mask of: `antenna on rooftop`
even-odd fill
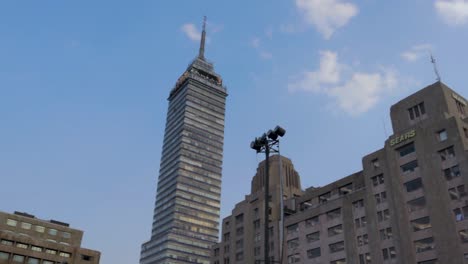
[[[441,80],[441,78],[439,73],[438,70],[435,58],[433,56],[432,52],[430,53],[431,63],[433,64],[434,70],[435,73],[437,78],[436,79],[439,83]]]
[[[205,47],[206,29],[206,16],[203,17],[203,22],[202,33],[200,43],[199,55],[198,57],[203,60],[205,59],[204,57]]]

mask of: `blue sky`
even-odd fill
[[[320,186],[360,170],[362,156],[381,148],[385,139],[392,134],[389,116],[389,106],[436,80],[429,58],[430,51],[434,54],[443,81],[462,95],[468,96],[466,69],[468,65],[468,0],[301,0],[271,1],[85,1],[0,1],[0,168],[2,196],[0,211],[26,211],[42,218],[62,220],[85,231],[83,246],[102,251],[102,264],[138,263],[140,244],[149,239],[167,104],[166,97],[177,79],[197,53],[202,16],[208,16],[206,57],[215,63],[216,71],[222,75],[229,92],[226,117],[222,202],[223,218],[250,190],[250,181],[262,156],[257,156],[248,146],[252,139],[278,124],[288,129],[281,146],[283,154],[291,158],[301,176],[303,187]]]

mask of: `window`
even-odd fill
[[[413,120],[419,117],[424,115],[426,113],[425,110],[424,102],[419,103],[419,104],[408,109],[410,120]]]
[[[16,247],[24,249],[27,249],[28,247],[28,245],[23,243],[19,243],[19,241],[16,245]]]
[[[378,222],[382,222],[390,219],[390,217],[389,210],[387,209],[380,211],[377,212]]]
[[[306,236],[307,242],[310,243],[315,241],[319,241],[320,239],[320,232],[313,232],[315,233],[307,234]]]
[[[29,257],[27,261],[27,264],[38,264],[41,262],[39,262],[40,260],[36,258]]]
[[[417,263],[419,264],[437,264],[439,263],[437,259],[433,259],[431,260],[421,261]]]
[[[449,194],[451,199],[453,200],[457,200],[461,198],[466,196],[467,194],[465,190],[465,186],[463,185],[459,185],[459,186],[452,188],[448,189]]]
[[[396,252],[394,247],[389,247],[391,248],[384,248],[382,251],[382,255],[384,260],[392,259],[396,258]]]
[[[412,212],[420,210],[425,208],[426,202],[425,197],[421,197],[407,202],[409,212]]]
[[[49,254],[56,255],[57,253],[57,251],[52,249],[46,249],[45,252]]]
[[[261,241],[261,234],[260,233],[256,233],[254,239],[255,242],[257,242]]]
[[[222,240],[226,241],[229,241],[230,239],[230,233],[229,232],[224,234],[224,239]]]
[[[340,260],[331,261],[330,264],[346,264],[346,259],[338,259]]]
[[[287,234],[297,234],[298,230],[298,224],[294,224],[287,227]]]
[[[343,232],[343,228],[341,224],[333,227],[328,228],[328,236],[330,237],[344,233]]]
[[[260,220],[258,219],[253,222],[254,230],[256,231],[260,229]]]
[[[243,222],[243,214],[240,214],[235,217],[236,224],[244,223]]]
[[[254,248],[254,256],[258,256],[261,255],[261,248],[262,247],[258,246]]]
[[[359,264],[370,264],[371,262],[371,258],[370,253],[366,253],[364,254],[360,254],[359,257]]]
[[[357,228],[361,228],[366,226],[367,222],[365,215],[364,217],[358,218],[355,219],[355,227]]]
[[[422,178],[418,178],[411,181],[405,183],[406,191],[408,192],[412,192],[423,188]]]
[[[61,257],[70,258],[71,257],[71,253],[64,252],[60,252],[59,254]],[[218,250],[219,252],[219,249]]]
[[[67,232],[62,232],[62,237],[66,239],[67,239],[71,238],[71,233]]]
[[[224,248],[224,254],[228,254],[230,250],[230,245],[228,244],[229,245],[225,245]]]
[[[437,138],[439,141],[443,141],[447,140],[447,133],[445,129],[444,130],[438,131],[437,134]]]
[[[13,255],[13,262],[24,263],[25,257],[26,256],[16,255],[17,254]]]
[[[366,245],[370,242],[368,240],[368,236],[369,235],[365,234],[361,236],[357,236],[357,242],[358,246],[361,246]]]
[[[46,260],[42,260],[44,261],[41,263],[46,264],[54,264],[54,262]]]
[[[13,245],[13,241],[2,239],[0,243],[0,244],[8,246],[12,246]]]
[[[455,147],[451,146],[450,147],[443,149],[438,152],[442,161],[444,161],[452,158],[455,157],[455,153],[454,148]]]
[[[330,201],[331,196],[331,192],[326,192],[328,193],[325,193],[319,196],[319,203],[326,203],[329,199]]]
[[[336,243],[330,244],[329,245],[330,254],[331,253],[339,252],[344,250],[344,241],[341,241]]]
[[[347,184],[339,188],[339,195],[341,196],[351,193],[353,190],[353,185],[354,184],[350,183],[348,184]]]
[[[379,231],[380,235],[380,240],[382,240],[391,239],[393,235],[392,232],[392,228],[390,227],[388,228],[382,229]]]
[[[356,209],[356,210],[364,207],[364,200],[362,199],[354,202],[353,203],[353,208]]]
[[[400,157],[403,157],[410,154],[415,152],[415,149],[414,142],[412,142],[410,143],[405,145],[397,149],[397,150],[399,153]]]
[[[13,227],[17,226],[17,221],[12,219],[7,219],[6,224],[9,226],[13,226]]]
[[[0,260],[7,260],[9,259],[10,255],[9,253],[0,251]]]
[[[305,224],[306,227],[311,227],[317,225],[319,223],[319,219],[318,216],[313,217],[308,219],[306,219]]]
[[[45,231],[45,227],[41,226],[35,226],[35,231],[40,233],[44,233]]]
[[[242,249],[243,247],[243,239],[240,239],[236,241],[236,249]]]
[[[57,235],[57,232],[59,232],[55,229],[49,229],[48,232],[49,235],[53,235],[53,236]]]
[[[236,236],[242,236],[244,232],[244,228],[242,227],[238,227],[236,230]]]
[[[453,210],[456,221],[462,221],[468,217],[468,206],[466,206],[462,208],[456,208]]]
[[[431,225],[429,216],[425,217],[424,217],[413,220],[410,223],[412,228],[414,232],[426,229],[431,228]]]
[[[401,166],[401,170],[403,173],[407,173],[414,172],[417,167],[418,169],[418,164],[417,160],[413,160],[415,161],[412,161]]]
[[[43,251],[43,248],[41,247],[36,246],[32,245],[31,248],[32,251],[41,252]]]
[[[32,225],[30,223],[22,222],[21,224],[21,228],[28,230],[31,229]]]
[[[243,252],[238,252],[236,255],[236,261],[242,261],[244,258]]]
[[[376,203],[379,204],[385,202],[387,197],[386,198],[386,193],[385,191],[374,195],[375,197]]]
[[[460,170],[458,165],[456,165],[452,167],[444,170],[444,175],[447,181],[448,180],[452,180],[452,179],[460,176],[461,175]]]
[[[465,115],[466,111],[465,113],[465,107],[466,103],[463,101],[459,100],[455,98],[454,99],[458,110],[461,115]]]
[[[254,217],[257,218],[259,217],[259,210],[260,209],[256,208],[254,210]]]
[[[463,130],[465,137],[466,138],[468,138],[468,129],[464,127]]]
[[[287,242],[288,250],[293,250],[298,248],[299,244],[299,240],[297,237],[296,239],[288,240]]]
[[[293,263],[299,263],[300,261],[300,254],[296,253],[298,254],[289,255],[288,258],[288,264]]]
[[[371,162],[372,167],[375,169],[379,168],[380,167],[379,160],[377,159],[373,159]]]
[[[381,174],[376,176],[375,176],[371,178],[373,185],[373,186],[377,186],[384,183],[384,178],[383,174]]]
[[[415,248],[417,253],[419,253],[432,250],[434,249],[434,240],[431,236],[430,238],[421,239],[421,240],[414,241]]]
[[[314,248],[309,250],[307,250],[307,256],[309,259],[316,258],[321,256],[321,250],[319,246],[318,248]]]
[[[461,230],[459,232],[459,236],[462,243],[468,243],[468,230],[466,229]]]
[[[336,219],[340,217],[341,217],[341,208],[340,208],[333,210],[326,213],[327,215],[327,219],[330,220]]]

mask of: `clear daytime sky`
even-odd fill
[[[206,57],[215,63],[215,69],[223,78],[228,90],[226,117],[221,217],[227,216],[237,202],[250,192],[250,182],[262,157],[249,148],[250,141],[278,124],[288,130],[281,142],[282,154],[290,158],[301,176],[303,188],[324,185],[360,170],[363,156],[381,148],[392,132],[388,111],[391,105],[437,80],[428,54],[433,53],[443,82],[468,98],[468,0],[363,0],[205,1],[109,1],[0,1],[0,211],[25,211],[42,218],[69,222],[71,226],[85,231],[83,246],[101,251],[103,264],[138,263],[141,244],[150,238],[150,234],[169,91],[198,52],[202,16],[208,16]]]

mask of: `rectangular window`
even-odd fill
[[[319,223],[319,219],[318,216],[316,216],[305,220],[305,226],[307,227],[311,227],[317,225]]]
[[[41,226],[35,226],[35,228],[34,228],[36,232],[43,233],[45,232],[45,227]]]
[[[325,203],[329,201],[331,197],[331,192],[326,192],[328,193],[325,193],[319,196],[319,203]]]
[[[447,133],[445,129],[437,132],[437,137],[438,141],[443,141],[447,140]]]
[[[364,217],[358,218],[355,219],[355,225],[356,229],[359,228],[366,227],[367,221],[365,215]]]
[[[56,255],[57,253],[57,251],[52,249],[46,249],[45,252],[49,254]]]
[[[295,263],[299,263],[301,261],[300,258],[300,254],[296,253],[298,254],[290,255],[288,257],[288,264]]]
[[[31,229],[32,225],[31,224],[26,222],[22,222],[21,224],[21,228],[28,230]]]
[[[452,180],[452,179],[460,176],[461,175],[460,170],[458,165],[455,165],[454,167],[448,168],[444,170],[444,173],[446,180]]]
[[[436,259],[430,259],[432,260],[421,261],[416,264],[439,264],[438,260]]]
[[[244,258],[243,252],[240,252],[236,253],[236,261],[242,261]]]
[[[341,217],[341,208],[339,208],[334,210],[333,210],[326,213],[328,221],[329,220],[331,220],[336,219]]]
[[[339,195],[341,196],[351,193],[353,190],[353,185],[354,184],[350,183],[348,184],[347,184],[339,188]]]
[[[359,264],[370,264],[371,262],[371,258],[370,253],[366,253],[364,254],[360,254],[359,257]]]
[[[0,244],[8,246],[12,246],[14,242],[9,240],[2,239],[0,243]]]
[[[376,176],[375,176],[371,178],[373,185],[373,186],[377,186],[384,183],[384,178],[383,174],[381,174]]]
[[[434,249],[434,239],[431,237],[423,239],[415,241],[414,240],[414,245],[417,253],[419,253],[432,250]]]
[[[443,161],[454,158],[455,157],[455,153],[454,148],[455,147],[451,146],[450,147],[443,149],[438,152],[442,161]]]
[[[240,214],[236,216],[235,219],[236,224],[240,224],[243,223],[243,214]]]
[[[346,259],[338,259],[340,260],[331,261],[330,264],[346,264]]]
[[[400,157],[403,157],[410,154],[415,152],[415,149],[414,142],[412,142],[410,143],[405,145],[397,149],[397,152],[399,152]]]
[[[376,169],[380,167],[380,164],[378,159],[376,158],[377,159],[373,159],[371,162],[373,168]]]
[[[459,100],[455,99],[454,99],[459,113],[462,115],[465,115],[466,114],[465,107],[465,103]]]
[[[453,200],[457,200],[461,199],[461,198],[466,196],[467,194],[465,190],[465,186],[463,185],[459,185],[459,186],[452,188],[448,189],[449,194],[451,199]]]
[[[430,228],[432,227],[431,225],[429,216],[424,217],[420,218],[411,221],[410,223],[412,228],[414,232]]]
[[[385,202],[386,202],[387,196],[386,197],[386,193],[385,191],[374,195],[375,197],[376,203],[379,204]]]
[[[364,200],[362,199],[354,202],[353,203],[353,209],[356,210],[357,210],[364,207]]]
[[[241,226],[242,227],[238,227],[236,230],[236,236],[242,236],[244,232],[244,228]]]
[[[417,160],[413,160],[413,161],[407,163],[401,166],[401,170],[403,173],[407,173],[414,172],[417,167],[418,169],[418,164]]]
[[[344,233],[343,232],[343,228],[341,224],[339,225],[337,225],[333,227],[328,228],[328,236],[330,237]]]
[[[27,249],[28,247],[28,245],[23,243],[18,243],[20,242],[16,243],[16,247],[24,249]]]
[[[226,241],[229,241],[230,239],[230,233],[229,232],[224,234],[224,239],[222,240]]]
[[[40,260],[36,258],[29,257],[27,261],[27,264],[39,264],[40,262]]]
[[[416,179],[415,179],[405,183],[406,191],[408,192],[412,192],[423,188],[422,178],[418,178]]]
[[[287,227],[287,234],[297,234],[298,230],[298,224],[294,224]]]
[[[459,236],[462,243],[468,243],[468,230],[466,229],[461,230],[459,232]]]
[[[341,242],[334,243],[329,245],[330,254],[331,253],[339,252],[344,250],[344,241],[339,241]]]
[[[321,240],[320,239],[320,232],[313,232],[315,233],[307,234],[306,236],[307,242],[310,243],[317,241]]]
[[[13,262],[20,263],[24,263],[25,257],[26,256],[16,255],[17,254],[13,255]]]
[[[48,234],[53,236],[57,235],[57,232],[59,232],[55,229],[49,229],[48,232]]]
[[[391,248],[384,248],[382,251],[382,255],[384,260],[392,259],[396,258],[396,252],[394,247],[389,247]]]
[[[462,208],[456,208],[453,210],[456,221],[462,221],[468,218],[468,206],[466,206]]]
[[[259,256],[261,253],[261,248],[262,247],[258,246],[254,248],[254,256]]]
[[[307,250],[307,256],[309,259],[316,258],[321,256],[321,250],[319,246],[318,248],[314,248],[309,250]]]
[[[58,254],[62,257],[69,258],[71,257],[71,253],[64,252],[60,252],[60,254]]]
[[[67,239],[71,238],[71,233],[67,232],[62,232],[62,237],[66,239]]]
[[[253,222],[254,230],[256,231],[260,229],[260,220],[258,219]]]
[[[409,116],[410,120],[413,120],[419,117],[424,115],[426,113],[425,110],[424,102],[419,103],[419,104],[408,109]]]
[[[297,237],[296,239],[288,240],[287,243],[288,249],[291,250],[297,249],[299,245],[299,240]]]
[[[369,235],[365,234],[361,236],[357,236],[357,240],[358,246],[360,246],[367,245],[368,243],[368,236]]]
[[[390,227],[388,228],[382,229],[379,231],[380,235],[380,240],[384,240],[391,239],[393,235],[392,234],[392,228]]]
[[[41,252],[43,251],[43,248],[42,247],[34,246],[32,244],[31,249],[32,251]]]
[[[377,212],[378,222],[382,222],[390,219],[390,217],[389,210],[387,209],[380,211]]]
[[[240,239],[236,241],[236,249],[242,249],[243,247],[243,239]]]
[[[9,253],[0,251],[0,260],[9,260],[10,255]]]
[[[9,226],[13,226],[13,227],[17,226],[17,221],[12,219],[7,219],[6,224]]]
[[[426,202],[425,197],[421,197],[407,202],[409,212],[412,212],[420,210],[425,208],[426,204]]]

